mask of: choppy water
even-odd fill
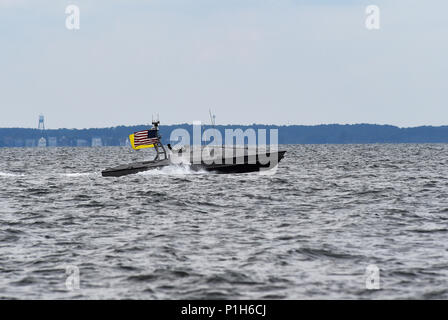
[[[123,148],[0,149],[0,298],[85,298],[186,299],[206,298],[215,299],[272,298],[277,299],[326,298],[448,298],[448,145],[346,145],[284,146],[288,153],[274,176],[262,176],[255,174],[223,175],[189,172],[188,168],[173,168],[118,178],[102,178],[99,172],[102,168],[139,159],[143,155]],[[365,271],[369,263],[380,267],[380,290],[366,290]],[[80,273],[80,289],[71,291],[66,288],[66,266],[78,266]]]

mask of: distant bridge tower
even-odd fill
[[[38,141],[38,147],[46,147],[47,145],[47,141],[45,137],[45,130],[44,117],[43,115],[39,115],[39,119],[38,130],[40,130],[42,135],[42,136]]]
[[[39,120],[38,129],[42,131],[44,131],[45,130],[44,117],[43,115],[39,115]]]

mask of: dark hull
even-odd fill
[[[164,160],[160,161],[152,161],[138,162],[126,165],[122,165],[117,167],[111,168],[106,169],[102,171],[102,177],[108,177],[112,176],[114,177],[118,177],[126,175],[133,174],[150,170],[155,169],[161,168],[167,166],[171,164],[168,160]]]
[[[257,157],[255,162],[247,156],[239,158],[234,157],[229,161],[223,159],[222,164],[207,164],[205,163],[191,164],[190,168],[195,171],[208,171],[225,174],[234,173],[240,173],[255,172],[272,167],[270,163],[264,163]],[[102,173],[102,177],[109,177],[111,176],[116,177],[161,168],[173,164],[168,160],[163,160],[159,161],[151,161],[139,162],[106,169]],[[278,164],[284,156],[286,151],[279,151],[272,154],[273,158],[277,158],[274,164]],[[266,153],[267,157],[271,156],[270,153]]]
[[[238,173],[257,172],[263,169],[267,169],[271,167],[271,163],[265,163],[257,157],[254,164],[248,156],[237,158],[235,157],[230,160],[228,165],[224,159],[222,164],[207,164],[203,163],[199,164],[192,164],[190,168],[193,170],[198,171],[204,170],[213,172],[226,174],[233,173]],[[276,164],[278,164],[283,158],[286,151],[277,151],[277,157]],[[266,156],[269,157],[271,153],[267,153]],[[275,152],[272,156],[275,157]]]

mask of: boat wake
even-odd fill
[[[99,174],[98,172],[78,173],[48,173],[42,172],[26,173],[14,173],[0,172],[0,177],[12,178],[23,177],[38,177],[42,178],[55,177],[66,177],[70,178],[83,177],[98,176]]]
[[[142,172],[136,173],[139,175],[181,175],[202,174],[207,174],[211,173],[204,170],[203,170],[198,171],[192,170],[189,164],[174,164],[160,168],[157,168]]]

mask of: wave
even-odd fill
[[[63,176],[70,177],[82,177],[94,175],[97,173],[87,172],[89,173],[64,173],[60,174]]]
[[[8,172],[0,172],[0,177],[20,177],[25,175],[23,174],[7,173]]]

